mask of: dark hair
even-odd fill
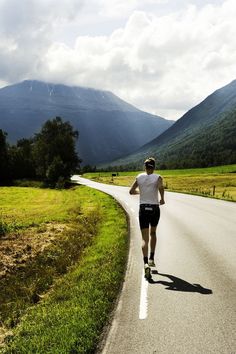
[[[148,158],[147,158],[144,163],[146,168],[153,168],[154,170],[155,166],[155,159],[152,157]]]

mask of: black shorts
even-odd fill
[[[140,205],[139,214],[139,221],[140,227],[141,229],[148,228],[150,224],[152,227],[156,227],[158,224],[160,217],[160,210],[159,205],[143,204]]]

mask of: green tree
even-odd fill
[[[29,178],[34,178],[35,176],[35,167],[32,154],[33,143],[33,139],[21,139],[17,142],[16,146],[11,146],[8,148],[9,154],[9,165],[10,175],[12,179]]]
[[[61,176],[61,178],[68,179],[77,167],[81,161],[76,153],[75,144],[78,137],[78,131],[75,131],[69,122],[63,122],[59,116],[54,119],[46,122],[39,133],[35,135],[33,150],[33,155],[35,163],[37,176],[47,182],[52,186],[54,186]]]
[[[7,135],[7,133],[0,129],[0,183],[2,183],[9,179],[8,160],[8,151],[6,139]]]

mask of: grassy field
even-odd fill
[[[126,217],[123,211],[112,198],[102,193],[83,186],[79,186],[68,190],[55,190],[31,188],[9,187],[1,187],[0,212],[0,264],[2,272],[0,274],[0,353],[90,353],[95,349],[104,326],[114,305],[117,294],[123,278],[127,254],[128,237]]]
[[[165,188],[170,191],[180,192],[206,196],[232,201],[236,201],[236,165],[228,165],[224,166],[205,168],[173,170],[167,170],[155,171],[163,176]],[[117,177],[111,177],[112,173],[105,172],[87,173],[83,176],[100,182],[124,186],[130,186],[139,172],[135,171],[130,172],[119,172]]]

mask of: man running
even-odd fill
[[[151,271],[150,267],[155,267],[154,257],[156,245],[156,230],[159,220],[160,216],[160,212],[159,205],[165,204],[164,197],[164,190],[162,177],[159,175],[154,173],[155,167],[155,159],[151,157],[146,159],[144,163],[145,167],[145,172],[138,175],[135,181],[131,187],[129,193],[133,195],[134,194],[140,194],[139,222],[142,235],[142,248],[144,264],[145,278],[150,279],[151,277]],[[150,256],[148,260],[149,231],[149,226],[150,228]],[[159,192],[161,198],[159,202]],[[138,193],[137,188],[140,188]]]

